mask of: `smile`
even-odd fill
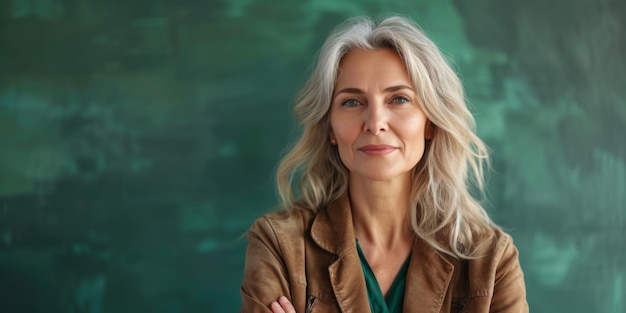
[[[358,150],[368,155],[375,156],[383,156],[388,154],[398,149],[397,148],[397,147],[386,145],[367,145],[362,147],[358,148]]]

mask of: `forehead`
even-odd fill
[[[336,86],[353,83],[357,83],[364,80],[397,80],[405,83],[410,82],[410,79],[405,64],[399,55],[392,48],[383,48],[374,50],[361,48],[356,48],[351,50],[341,59],[338,70],[338,76]]]

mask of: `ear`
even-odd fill
[[[424,136],[426,140],[430,140],[433,138],[434,134],[434,126],[430,120],[427,120],[425,127]]]
[[[336,145],[337,143],[335,135],[333,130],[331,129],[330,128],[329,134],[330,142],[332,145]]]

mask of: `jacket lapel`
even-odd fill
[[[436,250],[421,238],[416,238],[414,245],[407,275],[407,282],[405,288],[405,295],[403,307],[403,312],[431,312],[433,313],[440,312],[450,283],[454,272],[454,268],[453,264],[449,262]]]
[[[333,291],[340,307],[342,312],[370,312],[369,301],[359,257],[357,252],[349,196],[345,195],[325,208],[321,210],[313,222],[311,229],[311,235],[315,243],[323,249],[333,254],[337,257],[335,261],[329,265],[328,269]],[[407,273],[407,280],[403,308],[403,312],[440,312],[454,272],[454,265],[426,242],[420,238],[416,238],[413,247],[412,254]]]
[[[362,269],[356,248],[356,244],[352,221],[352,216],[349,197],[345,195],[332,203],[318,214],[311,228],[311,235],[316,244],[325,250],[337,256],[336,260],[329,265],[328,269],[333,291],[340,307],[342,312],[370,312],[370,308]]]

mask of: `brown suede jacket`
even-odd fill
[[[282,295],[290,299],[298,313],[331,312],[365,313],[370,311],[364,277],[356,247],[349,197],[344,197],[318,212],[302,209],[272,213],[257,219],[250,229],[248,236],[249,240],[242,288],[242,313],[271,312],[268,305]],[[510,236],[496,228],[494,249],[488,256],[473,260],[460,260],[439,252],[423,240],[416,238],[413,248],[407,276],[403,308],[403,312],[417,313],[422,312],[528,312],[524,279],[518,259],[518,253]]]

